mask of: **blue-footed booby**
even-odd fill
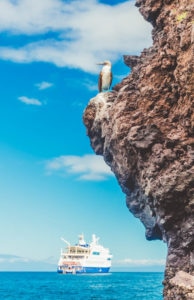
[[[102,69],[99,75],[98,86],[99,92],[103,92],[109,90],[112,82],[112,77],[111,66],[111,62],[109,61],[105,61],[97,64],[99,65],[103,65]]]

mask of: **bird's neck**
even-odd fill
[[[111,68],[110,66],[106,65],[104,67],[103,65],[102,71],[105,72],[110,72]]]

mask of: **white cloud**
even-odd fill
[[[4,255],[0,254],[0,263],[6,262],[7,263],[23,262],[27,262],[30,260],[27,258],[21,257],[13,255]]]
[[[83,84],[82,82],[83,86],[85,86],[88,90],[93,91],[97,91],[97,85],[95,80],[95,82],[89,79],[87,79],[83,80]]]
[[[51,174],[56,173],[61,175],[68,174],[66,173],[76,175],[77,179],[84,180],[104,180],[108,177],[113,175],[113,174],[110,169],[105,163],[102,157],[101,156],[91,155],[85,155],[83,156],[60,156],[56,158],[50,160],[46,162],[46,166],[47,174]]]
[[[49,88],[53,86],[53,83],[43,81],[43,82],[35,84],[35,87],[36,85],[39,90],[44,90]]]
[[[120,260],[116,262],[115,263],[115,264],[129,266],[161,266],[165,265],[165,260],[163,259],[137,259],[125,258],[127,259]]]
[[[60,67],[68,67],[79,68],[85,71],[92,72],[97,72],[96,62],[99,60],[109,59],[114,62],[124,54],[132,54],[140,52],[143,48],[151,45],[151,25],[144,21],[138,10],[134,5],[134,1],[128,1],[114,6],[102,4],[94,0],[78,0],[65,2],[58,0],[46,0],[42,1],[36,0],[21,0],[14,3],[8,0],[0,0],[0,32],[6,31],[13,34],[32,35],[36,35],[36,42],[32,42],[19,47],[8,46],[4,47],[0,47],[0,58],[17,62],[31,62],[35,61],[50,62]],[[45,38],[42,34],[50,32],[53,38]]]
[[[17,256],[15,255],[4,254],[0,254],[0,269],[3,271],[54,271],[56,266],[57,260],[52,257],[51,257],[47,259],[40,260]]]
[[[20,96],[22,97],[18,97],[18,100],[28,105],[30,105],[41,106],[42,104],[38,99],[30,98],[29,98],[25,96]]]

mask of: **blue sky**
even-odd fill
[[[64,244],[60,239],[61,235],[72,243],[77,241],[77,235],[83,232],[89,242],[93,233],[100,237],[101,243],[110,249],[114,256],[113,267],[125,267],[129,270],[136,268],[142,270],[146,268],[163,270],[166,253],[166,245],[160,241],[149,242],[145,240],[145,232],[142,224],[129,213],[125,203],[125,196],[118,185],[114,176],[104,162],[102,157],[96,156],[91,148],[82,119],[83,112],[89,100],[98,93],[97,86],[99,67],[95,63],[107,59],[112,60],[114,77],[113,85],[129,74],[129,69],[123,63],[122,54],[139,54],[144,48],[151,46],[151,26],[145,22],[132,1],[102,1],[88,0],[84,1],[36,0],[0,0],[0,67],[1,71],[0,94],[0,207],[0,270],[33,268],[33,262],[37,269],[43,270],[47,268],[43,263],[51,262],[50,270],[55,270],[60,251]]]

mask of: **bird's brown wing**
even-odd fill
[[[98,89],[100,93],[102,90],[102,76],[101,72],[100,72],[98,80]]]
[[[108,88],[110,88],[112,83],[113,77],[113,73],[111,71],[110,78],[110,87]]]

